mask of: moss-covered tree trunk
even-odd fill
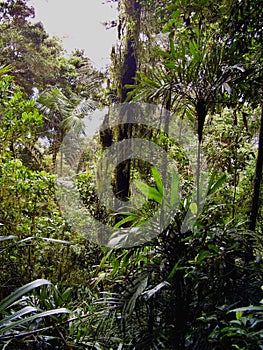
[[[249,228],[251,231],[255,231],[259,207],[259,200],[261,184],[262,179],[263,157],[263,107],[262,105],[261,116],[261,122],[259,135],[258,148],[258,152],[256,166],[254,180],[254,187],[253,191],[251,207],[250,214]]]
[[[135,83],[135,79],[137,68],[137,53],[139,37],[140,15],[140,10],[141,8],[139,0],[122,0],[120,3],[119,37],[122,41],[123,48],[121,52],[121,58],[120,77],[118,93],[118,98],[120,103],[127,101],[127,95],[130,90],[128,85],[132,85]],[[131,160],[125,160],[117,166],[115,174],[115,194],[120,200],[127,201],[129,197],[130,177]],[[132,125],[127,123],[122,125],[123,120],[120,120],[120,123],[117,131],[116,140],[119,142],[132,137]],[[119,116],[120,119],[124,118],[128,121],[129,117],[126,112]]]

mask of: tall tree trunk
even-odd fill
[[[201,168],[201,146],[203,135],[203,130],[204,124],[207,114],[207,107],[205,101],[201,99],[197,101],[197,103],[196,107],[198,126],[198,141],[197,162],[197,175],[196,184],[197,188],[196,197],[196,202],[199,213],[200,205],[200,182],[201,172],[200,174]]]
[[[135,78],[137,67],[137,47],[139,36],[140,12],[140,0],[122,0],[120,4],[123,15],[120,17],[120,21],[126,21],[125,25],[126,29],[125,38],[123,59],[119,89],[119,100],[121,104],[126,101],[129,90],[131,90],[126,86],[135,84]],[[115,174],[115,194],[120,200],[127,201],[129,197],[130,177],[131,160],[126,160],[117,166]],[[120,124],[117,133],[117,141],[121,141],[132,137],[132,124]],[[124,115],[120,115],[120,118],[127,118],[126,112]]]
[[[261,183],[262,179],[263,157],[263,106],[262,104],[261,117],[261,121],[259,134],[258,151],[257,160],[254,179],[254,187],[253,191],[251,207],[249,225],[249,230],[254,231],[255,231],[259,207],[259,200]]]

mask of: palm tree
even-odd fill
[[[134,102],[142,100],[160,103],[166,107],[168,106],[172,111],[187,117],[196,124],[198,139],[197,171],[196,188],[197,192],[197,205],[200,199],[199,189],[200,177],[200,166],[201,144],[203,136],[203,129],[205,120],[208,113],[217,104],[230,102],[228,97],[235,90],[235,86],[239,81],[248,77],[253,72],[237,64],[231,65],[228,64],[228,54],[229,48],[224,45],[223,39],[219,36],[204,29],[197,27],[184,32],[177,37],[172,30],[168,37],[167,50],[159,50],[162,59],[159,64],[152,69],[149,67],[148,74],[142,73],[138,73],[138,84],[132,87],[133,91],[130,94]],[[169,125],[169,121],[166,121],[165,125]]]
[[[74,130],[78,135],[83,129],[83,125],[82,120],[85,116],[96,108],[96,102],[78,97],[79,96],[73,95],[70,99],[59,89],[55,88],[55,89],[45,91],[38,97],[38,106],[44,117],[44,130],[43,134],[47,137],[50,147],[50,152],[52,155],[53,172],[56,172],[56,162],[60,146],[67,131],[74,129]]]

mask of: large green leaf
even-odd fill
[[[226,174],[223,174],[216,182],[215,179],[216,174],[215,172],[211,175],[208,187],[207,195],[210,195],[214,193],[225,183],[226,179]]]
[[[133,213],[131,213],[131,215],[121,220],[114,225],[114,228],[118,228],[124,224],[128,222],[131,222],[136,220],[137,218],[138,220],[138,216],[137,215],[133,215]]]
[[[141,181],[137,180],[135,180],[135,183],[137,187],[142,193],[143,194],[148,198],[146,199],[151,199],[155,201],[160,204],[162,203],[163,196],[162,195],[158,190]]]
[[[171,186],[171,192],[170,197],[171,195],[170,204],[173,209],[174,207],[177,203],[179,198],[179,176],[177,172],[173,171],[172,175]]]
[[[59,309],[55,309],[42,312],[36,314],[14,322],[12,322],[5,327],[1,328],[1,333],[5,333],[15,328],[16,327],[20,326],[29,322],[31,322],[39,318],[43,318],[45,317],[52,316],[63,313],[70,313],[70,311],[68,309],[64,308],[57,308]]]
[[[38,310],[37,308],[30,306],[26,306],[20,310],[16,312],[15,312],[8,316],[3,318],[4,319],[0,320],[0,328],[4,326],[7,326],[12,321],[30,313],[37,312]]]
[[[164,191],[164,188],[161,176],[157,169],[154,167],[152,167],[151,170],[153,176],[155,181],[156,186],[161,195],[163,195]]]
[[[25,285],[21,287],[16,290],[3,300],[0,303],[0,313],[3,313],[4,310],[10,306],[17,300],[21,297],[29,292],[34,289],[41,286],[45,285],[49,285],[52,283],[47,280],[43,279],[38,279]]]

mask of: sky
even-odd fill
[[[55,35],[61,39],[63,47],[69,52],[73,51],[76,48],[85,50],[85,54],[90,58],[96,67],[101,69],[110,63],[110,54],[112,46],[116,40],[116,28],[106,30],[101,22],[116,20],[117,14],[116,5],[111,5],[108,3],[103,4],[104,0],[30,0],[28,3],[34,7],[36,16],[34,20],[42,22],[46,30],[51,36]]]

